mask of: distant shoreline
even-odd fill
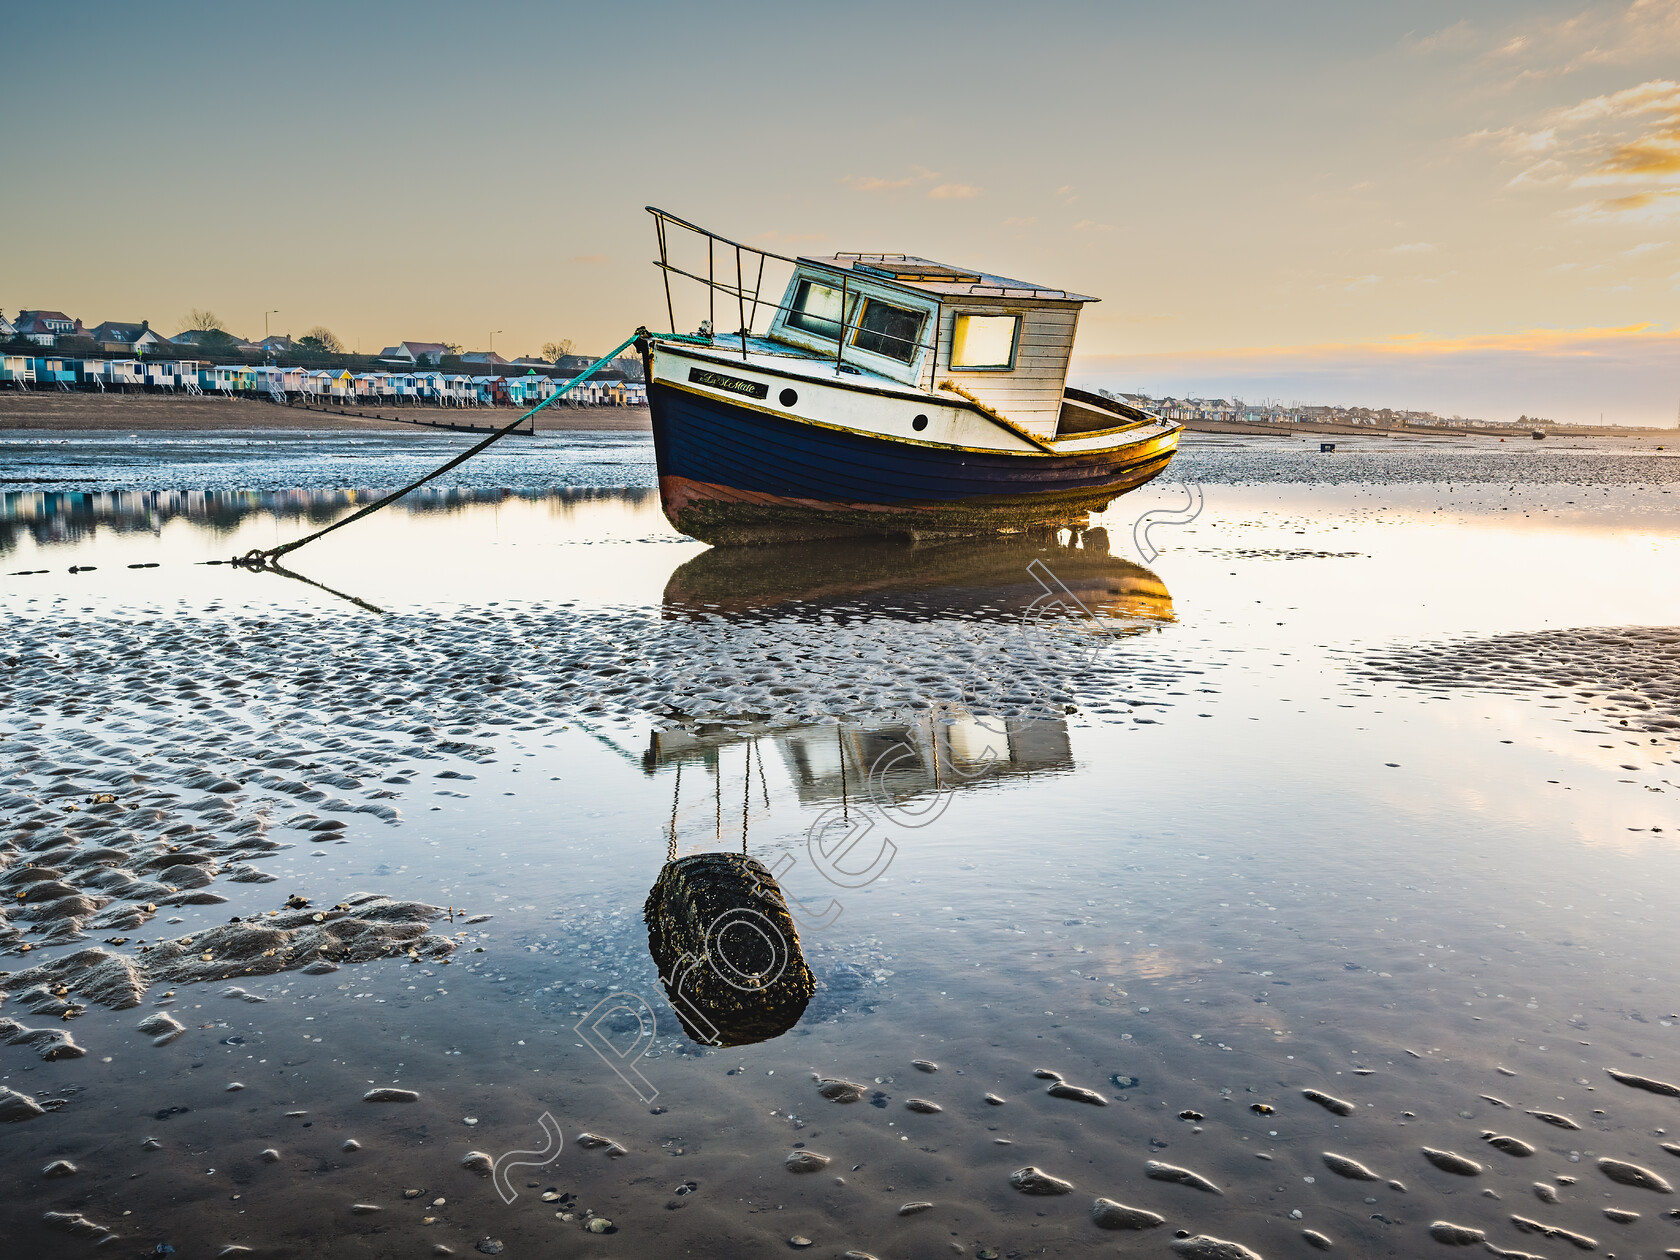
[[[0,393],[0,432],[26,430],[109,432],[251,430],[378,431],[388,433],[434,433],[451,431],[441,426],[456,424],[493,429],[510,422],[520,411],[509,407],[443,408],[434,406],[382,407],[360,404],[347,410],[398,417],[394,420],[367,419],[330,407],[279,404],[251,399],[149,394],[89,394],[40,390]],[[651,431],[651,422],[647,406],[569,406],[557,403],[536,415],[536,431]]]
[[[1493,437],[1530,440],[1533,432],[1543,432],[1546,437],[1648,437],[1680,444],[1680,428],[1579,425],[1493,426],[1485,425],[1425,426],[1391,426],[1271,422],[1219,421],[1193,419],[1179,421],[1188,431],[1256,436],[1320,436],[1328,439],[1339,436],[1382,437]]]

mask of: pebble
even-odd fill
[[[812,1240],[801,1235],[793,1235],[788,1240],[788,1245],[796,1249],[802,1249],[807,1248],[813,1245]]]
[[[1144,1209],[1128,1206],[1107,1198],[1098,1197],[1094,1200],[1091,1210],[1092,1220],[1098,1227],[1113,1230],[1139,1230],[1157,1227],[1164,1222],[1164,1217]]]
[[[361,1149],[361,1144],[354,1139],[347,1139],[341,1146],[341,1150],[348,1152],[356,1151]]]
[[[1484,1170],[1481,1165],[1454,1152],[1423,1147],[1422,1152],[1431,1163],[1441,1170],[1461,1176],[1477,1176]]]
[[[147,1150],[156,1150],[161,1149],[162,1145],[155,1137],[147,1137],[142,1144],[142,1149]]]
[[[275,1148],[266,1148],[260,1152],[258,1158],[264,1162],[269,1163],[276,1163],[280,1161],[281,1157],[280,1153]]]
[[[1239,1243],[1206,1235],[1196,1235],[1174,1241],[1171,1245],[1172,1250],[1189,1260],[1264,1260],[1258,1253]]]
[[[1631,1163],[1603,1156],[1598,1162],[1599,1169],[1606,1177],[1623,1185],[1651,1190],[1663,1194],[1673,1194],[1673,1188],[1667,1181],[1652,1171]]]
[[[350,1211],[354,1214],[365,1215],[374,1214],[380,1212],[381,1208],[376,1205],[364,1203],[357,1203],[351,1205]]]
[[[589,1232],[599,1235],[611,1232],[614,1228],[613,1223],[610,1219],[597,1216],[590,1220],[587,1227]]]
[[[983,1100],[988,1104],[994,1106],[1000,1106],[1005,1105],[1006,1100],[995,1093],[986,1093]]]
[[[1067,1194],[1073,1190],[1073,1184],[1044,1172],[1035,1166],[1030,1165],[1018,1169],[1010,1174],[1010,1183],[1018,1190],[1026,1194],[1043,1196]]]
[[[1680,1098],[1680,1087],[1670,1083],[1612,1069],[1606,1068],[1605,1072],[1618,1082],[1628,1086],[1671,1097]]]
[[[1437,1242],[1452,1246],[1469,1246],[1481,1243],[1486,1239],[1485,1231],[1439,1219],[1429,1226],[1430,1236]]]
[[[931,1209],[935,1206],[931,1201],[917,1201],[903,1204],[898,1210],[897,1214],[901,1217],[905,1217],[915,1215]]]
[[[1056,1081],[1063,1079],[1060,1073],[1046,1068],[1038,1068],[1033,1071],[1034,1077],[1041,1079]]]
[[[834,1078],[823,1078],[819,1077],[817,1081],[819,1093],[826,1099],[839,1103],[853,1103],[862,1098],[866,1087],[857,1083]]]
[[[850,1250],[842,1254],[842,1260],[879,1260],[873,1254],[858,1250]]]
[[[1057,1080],[1049,1086],[1046,1092],[1051,1096],[1099,1106],[1108,1106],[1108,1099],[1098,1092],[1069,1084],[1061,1080]]]
[[[363,1096],[363,1102],[400,1102],[405,1103],[417,1101],[420,1095],[415,1091],[391,1087],[379,1087],[367,1091]]]
[[[928,1073],[933,1073],[939,1071],[939,1066],[935,1063],[931,1061],[923,1059],[912,1060],[912,1066],[921,1071]]]
[[[63,1159],[51,1161],[42,1170],[41,1176],[48,1178],[61,1178],[75,1175],[79,1170],[73,1162]]]
[[[905,1105],[907,1109],[920,1114],[934,1114],[941,1113],[943,1108],[939,1105],[930,1101],[916,1098],[907,1099]]]
[[[499,1240],[486,1237],[475,1243],[475,1249],[484,1254],[491,1255],[496,1255],[501,1253],[503,1249],[503,1243]]]
[[[790,1171],[796,1173],[809,1173],[819,1171],[829,1165],[832,1157],[809,1150],[794,1150],[784,1159],[784,1166]]]
[[[1542,1182],[1533,1183],[1533,1190],[1536,1196],[1543,1202],[1556,1205],[1560,1202],[1556,1189],[1549,1184]]]
[[[1530,1110],[1527,1114],[1548,1124],[1568,1130],[1579,1130],[1580,1126],[1570,1118],[1559,1114],[1546,1111]]]
[[[1145,1175],[1151,1179],[1183,1185],[1218,1195],[1224,1194],[1222,1190],[1212,1182],[1191,1170],[1157,1161],[1151,1160],[1145,1163]]]
[[[1306,1089],[1301,1092],[1304,1098],[1316,1103],[1335,1114],[1343,1116],[1351,1116],[1355,1110],[1354,1104],[1314,1089]]]
[[[1363,1181],[1377,1181],[1381,1179],[1379,1175],[1360,1163],[1347,1157],[1330,1152],[1324,1152],[1322,1156],[1323,1162],[1330,1170],[1338,1175],[1349,1179]]]
[[[1333,1248],[1333,1244],[1329,1237],[1316,1231],[1308,1229],[1302,1231],[1302,1237],[1310,1246],[1322,1251],[1328,1251]]]
[[[490,1175],[494,1167],[494,1161],[492,1157],[482,1151],[470,1150],[461,1159],[460,1166],[466,1170],[486,1176]]]
[[[235,1081],[229,1083],[225,1088],[225,1092],[235,1092],[242,1091],[245,1087],[243,1083]]]
[[[1625,1224],[1637,1221],[1640,1216],[1639,1212],[1615,1208],[1606,1208],[1602,1210],[1606,1217],[1615,1222]]]
[[[1662,1149],[1672,1155],[1680,1156],[1680,1145],[1665,1142],[1660,1144]]]

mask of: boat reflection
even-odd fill
[[[912,721],[869,725],[837,724],[768,730],[744,728],[655,731],[642,763],[649,775],[661,766],[699,762],[715,772],[721,748],[751,740],[759,757],[764,742],[774,747],[802,805],[823,805],[868,797],[897,804],[919,795],[979,785],[987,780],[1069,770],[1074,765],[1068,729],[1064,720],[996,719],[947,710]]]
[[[1112,554],[1106,529],[1068,530],[909,543],[859,541],[709,550],[677,567],[664,587],[664,615],[674,618],[774,610],[783,615],[872,612],[911,618],[952,615],[1013,616],[1046,594],[1046,587],[1028,569],[1036,560],[1093,614],[1123,620],[1173,621],[1172,597],[1161,579],[1147,568]]]

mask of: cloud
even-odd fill
[[[1402,46],[1412,52],[1423,54],[1436,54],[1463,51],[1475,46],[1481,39],[1468,19],[1461,20],[1430,35],[1419,38],[1408,35],[1402,42]]]
[[[1089,219],[1082,219],[1072,225],[1072,230],[1077,231],[1107,232],[1115,230],[1112,226]]]
[[[1586,69],[1648,61],[1669,54],[1680,55],[1680,0],[1636,0],[1632,3],[1596,3],[1567,18],[1538,21],[1489,48],[1478,60],[1490,71],[1507,74],[1515,67],[1518,73],[1508,83],[1570,75]]]
[[[571,261],[576,263],[597,264],[604,263],[609,261],[609,256],[604,254],[589,254],[585,255],[572,256]]]
[[[895,180],[890,180],[872,176],[860,176],[846,175],[839,181],[856,191],[867,192],[893,191],[910,187],[916,181],[912,178],[908,177]]]
[[[1022,228],[1034,226],[1037,222],[1036,217],[1028,217],[1024,218],[1016,217],[1012,217],[1003,220],[1003,226]]]
[[[1591,202],[1569,211],[1570,221],[1587,226],[1619,225],[1628,226],[1663,224],[1680,221],[1680,188],[1639,192],[1626,196]]]
[[[957,199],[972,199],[980,196],[983,190],[971,185],[952,183],[943,183],[935,186],[928,191],[927,198],[940,200]]]
[[[1629,257],[1639,257],[1654,252],[1669,248],[1671,242],[1643,242],[1623,251],[1623,255]]]
[[[1381,282],[1382,277],[1374,274],[1344,277],[1343,286],[1347,291],[1352,292],[1373,286]]]
[[[1437,247],[1433,243],[1423,242],[1415,242],[1392,246],[1382,252],[1394,254],[1422,254],[1435,252]]]

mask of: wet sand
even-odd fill
[[[298,584],[192,565],[261,532],[263,518],[172,517],[150,534],[40,529],[17,536],[0,595],[0,889],[6,899],[0,1084],[11,1091],[0,1234],[44,1253],[173,1245],[179,1254],[657,1254],[837,1256],[1183,1254],[1333,1255],[1574,1254],[1658,1255],[1676,1245],[1680,1061],[1672,959],[1680,954],[1677,633],[1680,514],[1666,485],[1609,453],[1591,500],[1565,479],[1500,483],[1478,462],[1436,464],[1431,481],[1204,485],[1205,513],[1149,533],[1161,553],[1140,564],[1133,522],[1184,500],[1170,485],[1132,503],[1084,547],[1044,540],[1033,553],[1086,598],[1117,591],[1106,627],[1021,620],[1035,593],[1017,549],[859,550],[741,577],[738,561],[663,537],[652,499],[500,497],[401,515],[296,560],[311,575],[394,610],[377,616]],[[757,1045],[709,1048],[684,1035],[657,976],[641,909],[670,857],[744,846],[776,875],[817,988],[794,1030]],[[629,1065],[584,1034],[613,993],[645,1000],[658,1028]],[[852,871],[891,841],[891,868],[871,881],[824,878],[824,841],[864,820]],[[620,1014],[605,1031],[639,1049],[637,1021]],[[545,1114],[565,1138],[545,1163]]]
[[[411,421],[463,424],[491,428],[511,421],[519,411],[505,407],[462,408],[357,406],[344,409],[298,404],[284,407],[265,401],[241,398],[65,393],[56,391],[0,392],[0,431],[96,432],[325,431],[436,432],[429,426]],[[577,407],[555,404],[537,415],[537,432],[582,431],[650,431],[647,407]],[[361,419],[349,412],[390,415],[391,420]]]

